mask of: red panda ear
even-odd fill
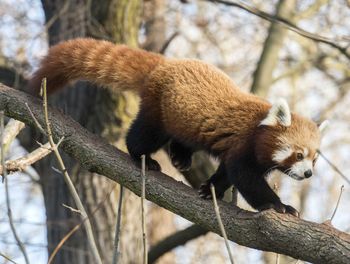
[[[287,127],[291,125],[291,115],[289,107],[285,99],[280,98],[275,104],[273,104],[268,113],[265,119],[262,120],[259,125],[274,126],[278,124],[282,125]]]

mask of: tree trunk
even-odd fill
[[[91,36],[107,38],[115,42],[122,42],[136,47],[138,35],[140,10],[141,4],[140,0],[114,0],[96,1],[76,0],[72,1],[42,0],[47,22],[58,17],[50,28],[48,33],[50,45],[70,38]],[[74,89],[66,89],[51,98],[51,103],[62,109],[80,123],[94,133],[102,136],[120,148],[124,146],[123,139],[129,125],[137,110],[137,97],[129,92],[118,95],[112,94],[107,90],[97,88],[85,82],[79,82]],[[115,184],[83,169],[73,160],[66,155],[63,155],[65,163],[86,209],[90,215],[100,202],[105,200],[91,218],[95,237],[104,264],[112,260],[112,250],[114,238],[116,203],[119,191]],[[75,207],[73,202],[61,175],[53,171],[51,167],[57,167],[54,158],[48,158],[37,167],[41,178],[47,216],[47,221],[60,224],[47,226],[48,248],[49,255],[63,237],[76,224],[80,221],[80,217],[63,207],[62,203]],[[122,253],[121,258],[122,263],[139,263],[141,256],[140,246],[139,242],[141,238],[141,225],[136,216],[140,213],[139,199],[128,191],[125,191],[122,215],[122,233],[120,249]],[[82,229],[65,243],[65,247],[61,249],[55,259],[55,263],[95,263],[91,256],[84,230]],[[108,194],[114,189],[113,194]]]
[[[270,86],[272,82],[273,72],[277,64],[278,60],[279,53],[283,45],[285,37],[288,33],[288,29],[277,23],[271,23],[268,34],[264,44],[262,53],[255,72],[254,74],[252,87],[251,88],[251,92],[264,97],[267,95]],[[279,0],[276,11],[276,16],[284,18],[291,21],[293,17],[296,5],[296,0]]]

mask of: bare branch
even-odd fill
[[[323,43],[332,47],[338,50],[342,54],[350,60],[350,54],[347,50],[347,47],[338,45],[335,40],[306,31],[300,28],[289,21],[283,18],[276,16],[270,14],[253,7],[241,2],[240,3],[222,0],[206,0],[206,1],[223,4],[229,6],[237,7],[257,16],[265,20],[278,23],[286,27],[290,30],[302,36],[317,42]]]
[[[46,156],[50,153],[51,153],[50,144],[46,143],[47,144],[43,145],[32,152],[22,157],[15,160],[9,160],[5,162],[6,170],[9,172],[23,171],[29,166],[40,160]],[[1,164],[0,169],[0,173],[1,175],[3,171],[3,167]]]
[[[18,264],[10,258],[4,254],[0,252],[0,256],[2,257],[6,260],[14,264]]]
[[[266,97],[270,88],[273,78],[273,73],[278,61],[280,50],[283,48],[284,40],[288,32],[287,28],[284,27],[278,23],[272,22],[269,28],[267,37],[264,43],[262,52],[253,75],[253,80],[250,91],[262,97]],[[292,0],[286,1],[281,0],[277,2],[276,12],[276,16],[281,17],[285,19],[292,19],[296,5],[296,0]]]
[[[160,54],[164,54],[172,41],[179,35],[179,31],[178,33],[177,31],[173,33],[165,42],[159,52]]]
[[[344,187],[344,185],[342,185],[340,191],[339,196],[337,201],[336,206],[331,217],[330,222],[332,222],[335,215],[337,211],[340,201],[343,191]]]
[[[336,165],[332,162],[319,150],[318,151],[318,152],[323,159],[331,166],[333,170],[337,172],[348,184],[350,184],[350,180]]]
[[[1,137],[0,141],[1,155],[1,163],[3,168],[5,168],[3,171],[2,176],[3,174],[3,180],[5,184],[5,190],[6,204],[10,227],[13,235],[22,254],[24,258],[26,264],[29,264],[29,259],[26,250],[17,233],[13,220],[11,207],[10,200],[8,183],[7,174],[4,155],[4,124],[4,112],[0,110],[0,131]]]
[[[113,257],[112,264],[117,264],[120,253],[119,252],[119,243],[121,231],[121,217],[123,198],[124,188],[121,184],[120,186],[119,199],[118,203],[117,216],[116,228],[115,232],[114,247]]]
[[[148,255],[149,264],[155,263],[156,260],[166,253],[177,247],[185,244],[191,240],[208,233],[208,230],[205,229],[198,225],[194,224],[183,230],[178,231],[173,234],[170,235],[155,245],[149,250]]]
[[[72,207],[65,204],[62,204],[62,206],[66,208],[75,213],[77,213],[81,215],[81,211]]]
[[[219,201],[222,221],[226,229],[228,239],[241,245],[265,251],[270,251],[315,263],[328,263],[347,264],[350,257],[350,235],[340,231],[329,225],[313,223],[287,214],[280,214],[270,210],[258,213],[250,212],[240,209],[234,205]],[[51,109],[50,111],[52,132],[55,139],[66,136],[60,147],[78,161],[88,170],[95,172],[121,184],[136,194],[141,196],[140,175],[140,169],[136,167],[129,156],[84,129],[71,118],[66,116],[59,112]],[[220,234],[220,230],[218,226],[211,202],[199,199],[195,190],[159,172],[148,171],[146,185],[146,197],[151,201],[211,231]],[[31,126],[36,126],[23,102],[27,102],[40,123],[45,123],[40,100],[24,93],[0,84],[0,109],[4,110],[7,116],[17,119]]]
[[[230,249],[226,232],[220,215],[219,208],[217,202],[216,196],[215,189],[213,184],[210,184],[211,196],[212,194],[213,200],[214,208],[216,216],[221,232],[222,235],[224,239],[227,250],[231,264],[234,264],[234,262],[232,254]]]
[[[29,107],[27,103],[25,103],[26,106],[29,112],[35,123],[37,127],[41,132],[42,133],[45,135],[46,135],[46,131],[43,129],[41,125],[37,120],[32,111]]]
[[[6,154],[10,145],[22,129],[24,128],[25,124],[22,122],[12,119],[10,119],[6,126],[4,130],[4,134],[3,143],[4,153]],[[1,175],[1,171],[0,173]]]
[[[296,18],[295,19],[299,20],[304,19],[310,17],[315,14],[315,13],[319,11],[320,8],[324,5],[330,1],[327,0],[315,0],[313,3],[304,10],[303,11],[296,14]]]
[[[54,141],[52,134],[51,127],[48,115],[47,97],[46,82],[46,78],[44,78],[42,82],[43,102],[44,114],[47,134],[49,142],[58,162],[65,181],[72,196],[78,208],[81,213],[82,219],[87,218],[87,221],[84,221],[84,225],[91,250],[91,252],[95,259],[95,263],[102,264],[102,262],[94,237],[91,224],[86,211],[82,203],[71,179],[64,164],[63,160]]]
[[[280,254],[276,254],[276,262],[274,263],[279,264],[280,264]]]
[[[142,187],[141,196],[141,206],[142,226],[142,231],[143,251],[143,264],[147,264],[148,262],[148,257],[147,253],[148,249],[147,244],[146,225],[145,216],[146,218],[145,205],[145,196],[146,190],[145,192],[146,172],[145,173],[146,168],[145,159],[146,159],[145,155],[142,155],[141,158],[142,163],[141,174]]]
[[[48,263],[49,264],[51,264],[53,261],[58,252],[63,246],[66,241],[77,231],[78,231],[82,224],[88,220],[90,219],[87,217],[86,217],[82,219],[80,223],[79,223],[70,230],[61,240],[55,248],[49,258]],[[96,207],[93,211],[91,215],[92,217],[102,206],[102,205],[107,199],[110,195],[112,193],[113,189],[106,195],[106,196]]]

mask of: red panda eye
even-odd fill
[[[297,153],[296,158],[298,161],[303,160],[304,157],[302,153]]]

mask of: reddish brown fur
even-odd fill
[[[320,140],[321,140],[317,125],[313,122],[305,118],[295,114],[292,114],[292,122],[290,127],[284,127],[280,125],[272,127],[261,127],[255,142],[256,144],[255,148],[257,154],[257,158],[261,163],[268,164],[271,162],[271,158],[274,152],[283,146],[287,145],[293,147],[293,155],[283,162],[282,166],[288,167],[297,161],[295,156],[297,152],[303,152],[303,148],[308,148],[308,158],[313,159],[320,144]]]
[[[213,66],[197,60],[187,60],[169,59],[157,54],[120,45],[115,45],[109,42],[90,39],[76,39],[56,45],[50,49],[40,68],[30,82],[30,90],[37,92],[43,77],[47,78],[49,92],[53,92],[61,88],[69,82],[82,79],[118,90],[130,89],[138,91],[141,97],[141,102],[139,115],[128,133],[127,144],[130,155],[137,161],[142,153],[147,155],[149,166],[153,162],[148,156],[166,143],[169,139],[173,140],[174,155],[184,164],[190,163],[191,151],[201,148],[221,158],[221,165],[210,181],[222,192],[231,184],[235,185],[252,206],[261,210],[272,207],[281,212],[288,212],[296,215],[296,209],[281,203],[278,197],[269,187],[262,177],[268,168],[275,165],[271,158],[275,150],[287,143],[294,148],[307,147],[310,151],[309,155],[314,155],[321,139],[317,127],[312,121],[293,113],[291,125],[259,126],[260,122],[266,117],[271,107],[270,103],[256,96],[240,91],[226,74]],[[205,194],[209,189],[201,189]]]
[[[141,106],[155,123],[161,123],[167,133],[192,145],[197,145],[223,157],[231,157],[245,151],[250,145],[249,140],[256,135],[256,129],[259,123],[266,115],[271,105],[266,101],[256,96],[240,91],[226,74],[212,66],[197,60],[190,60],[166,59],[161,55],[137,49],[133,49],[123,45],[115,45],[109,42],[90,39],[74,39],[57,45],[51,48],[42,62],[41,66],[30,82],[31,90],[37,92],[43,77],[47,78],[49,92],[53,92],[61,88],[70,81],[84,79],[120,90],[129,89],[137,90],[142,98]],[[272,128],[266,126],[263,130],[261,144],[256,147],[260,160],[266,160],[271,158],[271,154],[277,145],[276,138],[285,130],[287,138],[294,138],[298,142],[298,136],[304,137],[306,132],[313,135],[318,135],[317,128],[314,123],[297,115],[293,115],[292,127],[287,128],[279,126]],[[305,128],[299,133],[293,132]]]
[[[29,84],[31,91],[38,92],[42,78],[47,77],[47,89],[51,93],[61,88],[68,83],[80,79],[88,80],[104,86],[112,87],[119,90],[132,89],[138,90],[142,98],[142,105],[156,123],[161,122],[167,132],[174,136],[204,147],[215,153],[223,153],[231,146],[235,146],[238,152],[247,145],[245,139],[250,137],[254,129],[267,112],[270,107],[269,103],[256,96],[242,92],[237,88],[226,74],[211,65],[195,60],[187,60],[167,59],[157,54],[137,49],[133,49],[123,45],[115,45],[109,42],[90,39],[75,39],[58,44],[51,48],[42,62],[40,69],[35,73]],[[223,136],[217,138],[218,134]]]
[[[47,79],[47,88],[49,93],[52,93],[66,85],[68,82],[82,79],[97,83],[105,86],[116,87],[121,90],[134,89],[141,89],[145,80],[150,72],[162,61],[164,60],[162,56],[138,49],[133,49],[124,45],[118,45],[105,41],[99,41],[92,39],[76,39],[64,42],[50,48],[49,52],[42,62],[40,68],[34,75],[30,82],[29,88],[33,94],[39,91],[41,81],[45,76]]]

